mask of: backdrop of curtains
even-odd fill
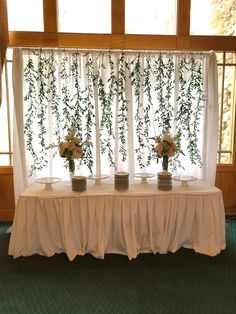
[[[152,147],[154,143],[151,137],[158,135],[165,129],[172,134],[181,133],[181,146],[184,152],[178,160],[173,159],[172,166],[173,171],[195,176],[214,184],[216,167],[218,111],[216,58],[214,52],[194,53],[173,52],[87,51],[51,49],[15,49],[13,63],[13,81],[15,102],[14,155],[15,186],[16,196],[37,176],[58,176],[64,179],[69,179],[68,170],[63,165],[64,160],[53,150],[47,148],[50,143],[57,143],[63,139],[72,124],[76,124],[81,137],[92,142],[94,146],[87,153],[82,164],[77,164],[79,174],[100,173],[110,174],[111,180],[115,171],[129,171],[131,179],[134,173],[142,171],[156,173],[162,169],[152,157]]]

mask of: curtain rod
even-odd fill
[[[37,49],[46,50],[50,50],[67,51],[65,50],[72,51],[76,50],[78,51],[87,52],[85,51],[92,52],[114,52],[121,53],[119,52],[132,53],[164,53],[169,54],[173,53],[184,54],[188,53],[201,54],[208,54],[214,52],[213,50],[204,51],[184,50],[152,50],[134,49],[136,50],[128,49],[108,49],[100,48],[102,49],[96,48],[72,48],[52,47],[27,47],[21,46],[23,47],[10,47],[14,49],[16,49],[14,48],[33,50]]]

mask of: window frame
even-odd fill
[[[219,133],[221,134],[222,130],[223,114],[224,91],[224,89],[225,75],[226,67],[234,67],[236,72],[236,62],[231,63],[227,63],[226,60],[226,56],[228,52],[224,51],[225,52],[220,52],[218,53],[222,53],[222,62],[218,62],[218,67],[222,67],[222,79],[221,86],[218,87],[221,89],[221,98],[219,106],[220,107],[219,118]],[[219,166],[232,165],[235,163],[235,131],[232,135],[231,140],[232,150],[225,150],[221,149],[221,137],[219,137],[218,142],[218,158],[220,162],[221,157],[220,156],[221,153],[227,153],[231,154],[231,158],[232,162],[228,164],[224,163],[218,163]],[[233,122],[231,127],[235,130],[236,112],[236,104],[234,104],[233,111]],[[233,99],[234,101],[236,91],[236,87],[234,91],[234,95]],[[235,55],[236,57],[236,53],[235,51]]]
[[[191,0],[177,0],[177,18],[176,35],[133,35],[125,34],[125,0],[112,0],[112,7],[111,11],[112,17],[112,34],[90,34],[68,33],[59,33],[57,27],[57,0],[44,0],[44,32],[9,32],[9,46],[12,47],[16,46],[47,47],[74,48],[89,48],[94,49],[98,48],[111,49],[143,49],[154,50],[158,49],[173,50],[195,50],[236,51],[236,36],[198,36],[190,35],[190,14]]]
[[[212,50],[222,52],[236,52],[236,36],[228,36],[190,35],[190,16],[191,0],[177,0],[177,16],[176,35],[133,35],[125,34],[125,0],[112,0],[111,12],[112,18],[112,34],[97,34],[59,33],[57,27],[57,0],[43,0],[44,24],[44,32],[9,32],[9,47],[41,47],[93,49],[101,49],[152,50],[172,50],[195,51],[207,51]],[[217,171],[236,171],[235,159],[235,153],[236,149],[234,149],[233,164],[218,165]],[[234,127],[234,148],[236,148],[236,131]]]
[[[5,101],[7,117],[8,137],[8,151],[0,151],[0,155],[8,155],[9,159],[9,164],[3,166],[6,167],[13,166],[13,159],[12,140],[12,136],[11,119],[10,100],[9,92],[10,92],[8,76],[8,64],[13,62],[11,61],[13,60],[9,60],[7,54],[6,55],[6,60],[4,64],[4,69],[3,73],[4,77],[3,79],[5,82],[5,83],[6,103]],[[4,105],[3,102],[2,105]]]

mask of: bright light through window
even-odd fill
[[[7,166],[12,165],[12,161],[13,139],[12,134],[13,136],[13,101],[12,78],[12,49],[7,49],[7,61],[5,65],[2,77],[2,84],[3,82],[2,90],[3,94],[2,103],[0,107],[0,132],[1,136],[0,147],[0,166]]]
[[[218,157],[218,164],[233,164],[234,134],[235,108],[236,106],[236,53],[217,53],[218,65],[218,86],[219,94],[218,92],[219,102],[219,118]]]
[[[191,8],[190,31],[190,35],[236,35],[236,0],[191,0]]]
[[[172,35],[176,34],[176,0],[125,0],[125,33],[130,34],[149,34]]]
[[[43,16],[43,0],[7,0],[8,14],[8,22],[10,31],[44,31]]]
[[[58,26],[59,32],[82,33],[111,33],[111,0],[73,0],[57,0],[58,8]]]

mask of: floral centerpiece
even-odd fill
[[[162,167],[163,171],[168,171],[169,162],[169,158],[174,157],[176,154],[181,153],[183,154],[179,144],[180,135],[172,136],[168,134],[168,133],[164,131],[162,136],[156,136],[151,139],[155,139],[155,144],[153,148],[154,153],[158,154],[157,155],[157,161],[162,158]]]
[[[87,146],[91,146],[91,143],[87,141],[82,141],[82,139],[76,136],[76,128],[72,127],[68,130],[68,134],[65,137],[63,141],[62,141],[57,144],[52,144],[48,146],[51,148],[58,147],[59,149],[59,153],[62,158],[65,158],[66,163],[66,167],[70,168],[69,169],[70,176],[74,175],[75,171],[75,160],[83,157],[85,148]]]

